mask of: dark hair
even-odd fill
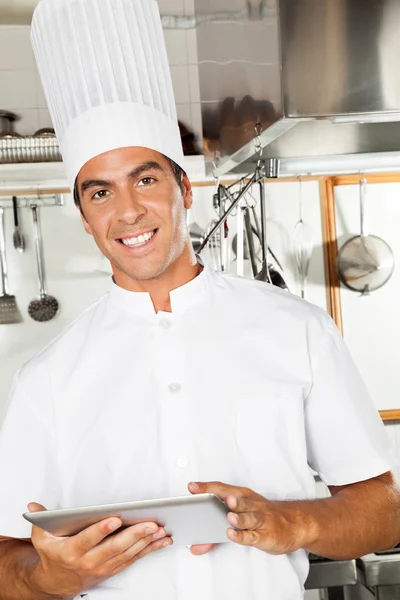
[[[183,169],[176,163],[168,157],[164,155],[161,155],[166,159],[170,166],[176,180],[180,188],[182,189],[182,178],[185,173]],[[80,198],[77,183],[77,177],[74,184],[73,194],[74,202],[75,204],[83,214],[81,206]]]

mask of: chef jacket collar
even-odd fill
[[[199,256],[196,261],[203,266],[203,270],[193,279],[187,283],[171,291],[170,296],[172,315],[181,314],[192,307],[203,304],[212,274],[211,269],[203,263]],[[132,292],[118,286],[113,280],[109,298],[110,297],[111,302],[126,311],[141,317],[154,317],[156,315],[150,294],[146,292]],[[159,310],[159,314],[165,312]]]

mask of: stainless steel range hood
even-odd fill
[[[248,171],[256,160],[254,140],[256,122],[260,121],[262,130],[260,137],[263,158],[278,158],[283,169],[290,164],[292,172],[304,172],[304,164],[315,165],[315,172],[329,170],[329,163],[334,171],[371,170],[386,157],[395,167],[400,162],[400,0],[247,0],[195,0],[199,64],[199,75],[205,152],[210,163],[216,152],[222,157],[217,174]],[[352,167],[348,168],[350,154]],[[214,20],[208,17],[214,12]]]

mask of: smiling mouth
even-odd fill
[[[157,233],[158,229],[133,237],[122,238],[118,239],[118,242],[127,247],[134,247],[143,246],[149,242],[154,236]]]

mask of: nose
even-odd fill
[[[141,199],[139,194],[131,187],[127,185],[118,195],[116,199],[116,218],[120,223],[134,224],[139,218],[147,213],[147,210]]]

